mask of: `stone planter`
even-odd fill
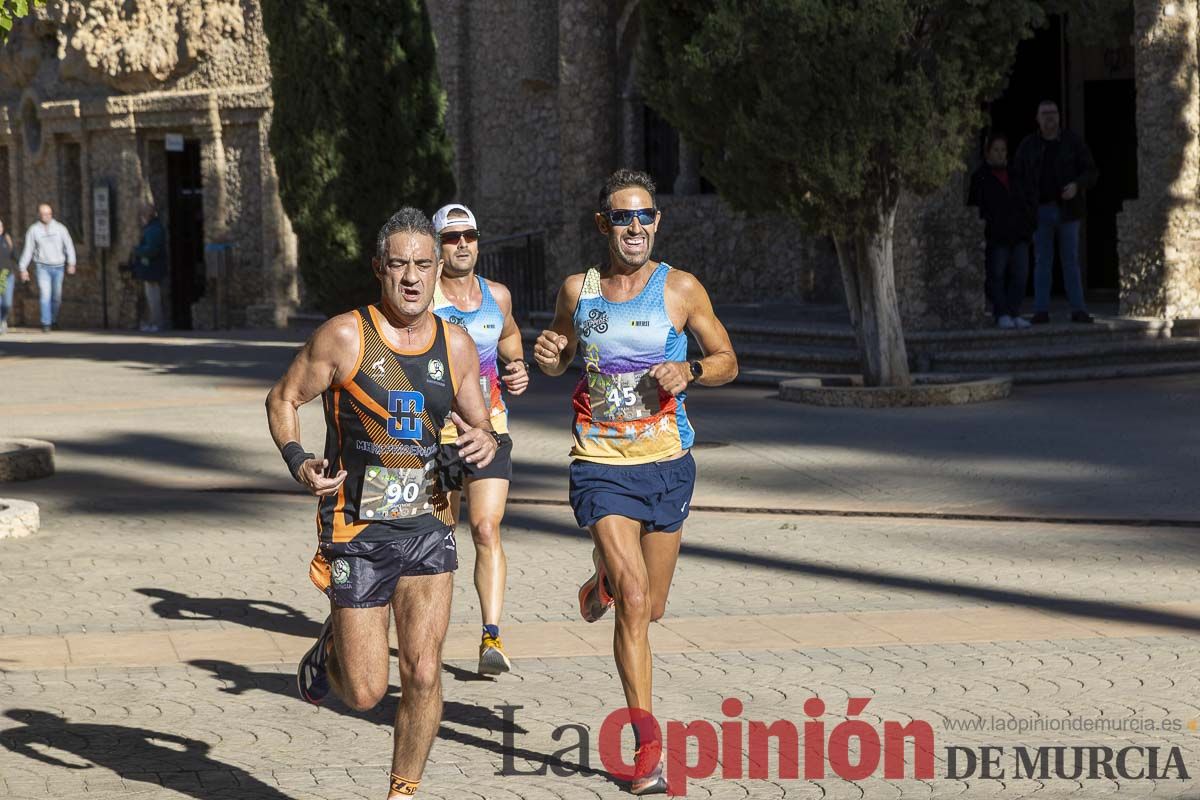
[[[34,439],[0,439],[0,482],[29,480],[46,477],[54,474],[54,447],[52,443]]]
[[[37,531],[40,526],[40,518],[38,506],[34,503],[25,501],[4,498],[0,498],[0,539],[21,537],[31,535]]]
[[[782,381],[779,385],[780,399],[822,406],[870,408],[933,406],[975,403],[1003,399],[1011,393],[1012,383],[1009,377],[979,377],[937,374],[933,375],[914,375],[914,384],[907,387],[864,387],[861,375],[816,375]]]

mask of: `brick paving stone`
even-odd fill
[[[43,530],[0,547],[0,796],[19,798],[375,798],[383,796],[396,691],[372,713],[306,706],[295,695],[292,663],[278,659],[313,637],[328,608],[305,576],[313,547],[312,500],[295,494],[266,434],[261,399],[297,344],[287,336],[251,340],[58,333],[0,341],[5,380],[0,392],[0,434],[50,438],[59,447],[57,476],[20,485],[17,495],[42,505]],[[944,775],[947,745],[1178,745],[1190,772],[1200,771],[1200,615],[1190,611],[1199,554],[1196,528],[700,513],[690,519],[668,611],[704,649],[656,656],[655,708],[664,719],[726,721],[720,702],[734,696],[745,704],[740,720],[805,722],[804,700],[821,697],[827,733],[843,720],[849,697],[871,698],[860,718],[871,724],[925,719],[934,729],[936,774]],[[1197,449],[1187,446],[1200,378],[1023,389],[1005,403],[949,410],[833,411],[780,403],[755,390],[696,391],[690,403],[700,434],[698,504],[1149,518],[1192,518]],[[625,796],[605,773],[597,751],[599,723],[620,701],[620,686],[607,653],[529,658],[514,650],[516,672],[497,681],[472,679],[473,661],[447,662],[445,717],[420,795],[429,798],[601,798]],[[540,502],[512,504],[504,528],[510,571],[504,623],[549,623],[585,642],[603,642],[607,630],[576,620],[575,588],[589,572],[590,543],[557,500],[565,496],[567,380],[536,379],[530,394],[512,402],[517,464],[513,495]],[[691,780],[690,798],[1200,797],[1195,781],[1021,780],[783,780]],[[884,619],[880,612],[908,612],[923,624],[891,628],[897,641],[871,645],[762,647],[748,631],[791,615],[828,613],[856,624]],[[588,726],[590,771],[572,775],[505,775],[503,704],[516,705],[515,764],[525,770],[574,742],[553,732],[570,721]],[[87,659],[87,667],[12,669],[32,637],[56,637]],[[455,625],[478,623],[469,535],[460,530],[460,570],[451,617]],[[999,629],[1043,613],[1070,618],[1053,637],[1001,640]],[[196,643],[225,641],[238,657],[206,660]],[[321,440],[320,411],[301,410],[306,442]],[[968,723],[1043,726],[1035,731],[960,729]],[[1105,721],[1109,728],[1087,732],[1060,729],[1071,720]],[[106,652],[101,642],[144,642],[145,652]],[[1129,726],[1166,720],[1179,730],[1136,731]],[[931,630],[970,641],[928,641]]]

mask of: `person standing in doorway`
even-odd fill
[[[1007,164],[1007,138],[1000,133],[989,137],[986,149],[986,162],[972,174],[968,204],[978,207],[985,224],[986,257],[986,289],[997,327],[1008,329],[1031,327],[1030,323],[1020,316],[1020,307],[1026,289],[1030,240],[1036,225],[1033,207],[1025,201],[1019,187],[1011,179]]]
[[[10,234],[5,230],[4,223],[0,219],[0,335],[6,334],[8,329],[8,318],[13,306],[13,296],[16,277],[12,268],[15,261],[14,243]]]
[[[162,302],[161,283],[166,276],[167,264],[165,241],[165,230],[153,203],[144,203],[141,209],[141,219],[143,226],[140,240],[133,253],[133,276],[142,281],[147,309],[147,318],[138,328],[143,332],[158,332],[162,327]]]
[[[1079,135],[1060,126],[1060,113],[1055,101],[1047,100],[1039,104],[1037,115],[1038,131],[1026,137],[1018,147],[1014,167],[1024,195],[1037,205],[1037,228],[1034,236],[1035,252],[1035,306],[1032,321],[1036,325],[1049,322],[1049,307],[1056,236],[1062,268],[1064,286],[1071,308],[1071,321],[1081,323],[1094,322],[1085,305],[1079,259],[1079,230],[1085,211],[1084,192],[1096,184],[1099,173],[1090,150]]]
[[[51,206],[47,202],[38,205],[38,220],[29,227],[26,233],[22,254],[18,264],[21,280],[29,281],[28,268],[31,261],[36,267],[40,306],[40,319],[43,332],[49,332],[57,323],[61,302],[64,274],[74,275],[76,268],[76,255],[71,235],[65,226],[54,218]]]

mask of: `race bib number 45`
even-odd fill
[[[658,382],[650,377],[647,370],[634,372],[606,375],[598,373],[588,373],[588,385],[593,421],[622,422],[642,419],[660,413],[661,407]]]
[[[406,468],[394,469],[378,466],[368,466],[363,476],[359,507],[359,520],[384,521],[411,518],[432,512],[430,470],[426,468]]]

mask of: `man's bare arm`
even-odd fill
[[[700,361],[703,375],[696,381],[705,386],[718,386],[732,381],[738,374],[737,358],[727,331],[715,314],[709,295],[699,280],[689,273],[680,272],[677,276],[685,303],[687,316],[685,326],[695,336],[704,356]]]
[[[668,277],[666,288],[668,313],[676,327],[684,327],[695,336],[704,356],[700,361],[703,375],[695,381],[703,385],[716,386],[730,382],[738,373],[737,361],[728,333],[716,316],[707,293],[701,283],[692,274],[673,269]],[[688,361],[665,362],[652,368],[649,373],[670,394],[680,394],[693,379]]]
[[[561,375],[566,369],[574,358],[578,342],[574,327],[573,319],[582,289],[584,274],[568,276],[557,296],[555,317],[549,329],[543,331],[534,345],[534,357],[539,367],[545,374],[553,376]]]
[[[352,314],[343,314],[323,324],[303,347],[285,373],[270,391],[266,399],[266,408],[270,432],[276,445],[282,451],[288,442],[301,442],[298,409],[318,396],[343,375],[358,358],[358,323]],[[306,461],[297,474],[298,480],[318,496],[334,492],[345,477],[344,471],[331,479],[323,475],[328,466],[324,459],[314,459]]]

